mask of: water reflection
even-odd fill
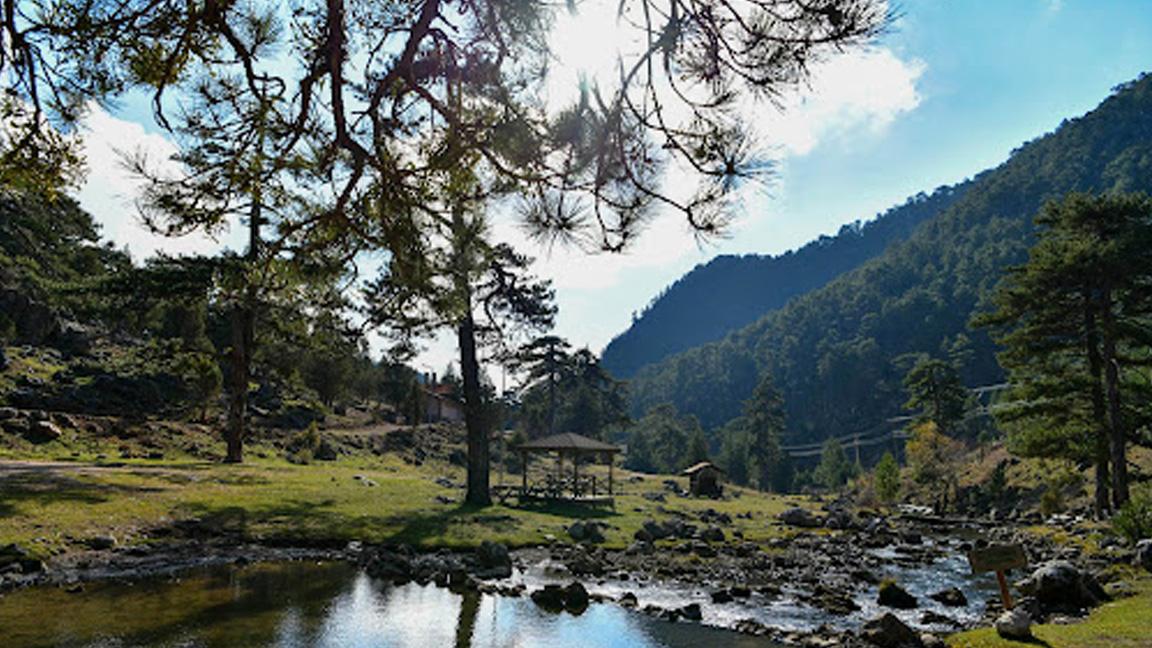
[[[91,584],[83,594],[69,594],[57,588],[27,590],[0,597],[0,622],[6,647],[111,648],[150,646],[200,648],[258,646],[282,648],[421,648],[426,646],[495,647],[676,646],[768,646],[766,641],[693,624],[670,624],[610,605],[592,605],[583,615],[551,614],[538,610],[530,600],[476,594],[461,595],[433,586],[407,585],[396,587],[376,582],[348,565],[298,563],[214,569],[179,580],[161,580],[130,584]]]

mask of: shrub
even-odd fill
[[[1113,516],[1111,523],[1115,532],[1134,544],[1139,540],[1152,537],[1152,488],[1145,488],[1134,493],[1132,498]]]
[[[319,430],[314,421],[308,428],[293,435],[288,444],[286,458],[290,463],[299,464],[307,464],[311,462],[321,442]]]
[[[900,467],[891,452],[886,452],[875,468],[874,476],[875,488],[877,495],[883,502],[890,504],[897,498],[900,488]]]

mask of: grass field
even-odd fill
[[[1145,575],[1132,581],[1137,590],[1137,595],[1108,603],[1093,611],[1085,622],[1066,625],[1040,625],[1032,627],[1036,639],[1032,642],[1009,641],[999,637],[994,629],[986,628],[954,635],[948,639],[948,647],[953,648],[1006,648],[1028,646],[1042,646],[1052,648],[1149,648],[1152,644],[1152,579]]]
[[[735,519],[731,529],[740,529],[748,539],[764,539],[784,532],[775,522],[776,514],[807,499],[774,496],[736,489],[740,497],[721,500],[695,499],[668,495],[665,504],[641,498],[643,492],[661,490],[663,478],[650,475],[630,484],[617,470],[618,482],[626,493],[617,498],[615,510],[592,509],[572,504],[525,508],[498,505],[481,509],[437,501],[437,495],[460,502],[464,492],[435,483],[440,476],[462,484],[463,470],[446,464],[414,467],[386,454],[383,458],[357,458],[300,466],[277,459],[256,459],[238,466],[196,461],[54,462],[0,462],[0,543],[19,542],[42,557],[81,546],[86,538],[110,534],[123,544],[148,541],[148,531],[187,518],[199,518],[207,528],[253,540],[402,542],[424,547],[470,547],[485,539],[520,546],[544,542],[548,535],[564,537],[564,528],[577,518],[598,518],[609,525],[606,547],[625,547],[646,518],[666,518],[672,510],[690,513],[709,508],[735,515],[752,512],[752,519]]]

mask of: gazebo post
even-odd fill
[[[613,479],[614,453],[608,453],[609,462],[608,463],[609,467],[608,476],[608,494],[613,496]]]
[[[573,475],[574,473],[572,493],[574,498],[579,496],[579,462],[580,452],[576,450],[573,454]]]
[[[527,495],[528,475],[528,451],[521,449],[520,452],[521,458],[522,478],[521,497],[525,497]]]

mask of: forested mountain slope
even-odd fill
[[[603,353],[603,365],[617,377],[629,378],[642,368],[681,351],[721,338],[726,334],[753,322],[766,313],[782,306],[790,299],[824,285],[829,281],[879,254],[893,242],[906,239],[918,224],[938,214],[957,200],[967,187],[967,183],[938,189],[930,195],[921,193],[870,221],[845,224],[835,236],[822,236],[799,249],[776,256],[760,255],[722,255],[696,267],[663,291],[634,320],[631,326],[608,344]]]
[[[1098,108],[1017,149],[1006,163],[977,175],[956,202],[938,216],[920,225],[907,241],[893,245],[871,261],[719,341],[695,348],[639,371],[632,383],[633,407],[637,414],[658,403],[671,402],[682,412],[697,415],[706,427],[717,426],[737,415],[761,372],[770,371],[783,393],[788,415],[789,439],[816,440],[834,434],[852,433],[899,412],[903,397],[900,380],[906,367],[898,358],[909,353],[953,354],[966,358],[962,376],[969,385],[996,382],[1002,377],[991,342],[983,332],[971,332],[966,324],[1008,267],[1024,260],[1033,230],[1032,217],[1044,202],[1072,191],[1152,190],[1152,77],[1146,76],[1117,88]]]

